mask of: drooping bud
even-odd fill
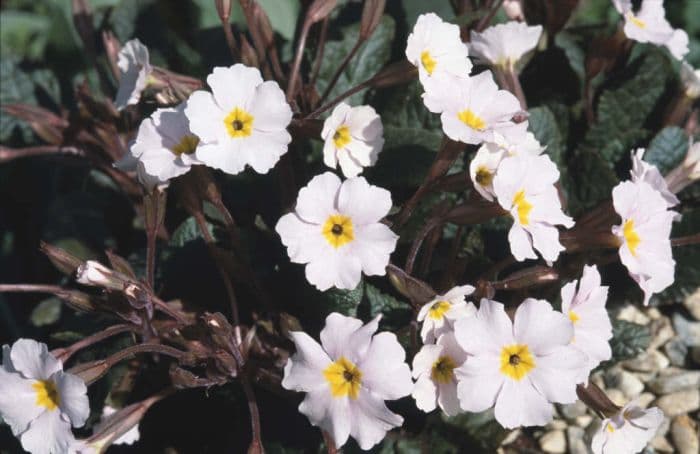
[[[96,261],[92,260],[88,260],[80,265],[76,272],[76,281],[81,284],[91,286],[95,286],[117,291],[123,291],[128,281],[124,276],[108,268]]]
[[[381,88],[404,84],[406,84],[418,77],[418,69],[407,60],[403,60],[398,62],[390,64],[384,68],[371,79],[370,85],[375,88]]]
[[[596,412],[605,416],[609,417],[615,414],[619,411],[620,407],[610,400],[610,398],[597,386],[591,381],[589,381],[588,385],[584,386],[581,384],[577,385],[576,390],[577,395],[584,404]]]
[[[700,141],[690,146],[683,162],[666,175],[665,180],[670,191],[676,194],[694,182],[700,179]]]
[[[326,18],[337,5],[337,0],[314,0],[307,12],[307,20],[312,24],[320,21]]]
[[[417,306],[421,306],[434,298],[437,293],[426,283],[407,274],[401,269],[390,263],[386,269],[390,281],[396,290],[408,298]]]
[[[232,4],[231,0],[215,0],[215,4],[217,11],[222,23],[228,23],[230,18],[231,8]]]
[[[560,278],[558,272],[553,268],[545,266],[534,266],[526,269],[517,271],[511,274],[501,281],[493,282],[493,288],[501,290],[515,290],[546,285],[556,281]]]
[[[363,41],[369,38],[379,24],[385,8],[386,0],[365,0],[363,6],[363,10],[360,24],[359,39]]]
[[[60,248],[56,247],[44,242],[40,242],[40,249],[49,259],[57,269],[67,275],[72,275],[83,263],[84,261]]]
[[[88,386],[104,376],[112,365],[104,359],[94,361],[81,363],[66,371],[71,374],[76,375],[82,379]]]

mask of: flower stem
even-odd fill
[[[52,352],[56,358],[60,359],[64,364],[78,351],[110,337],[114,336],[121,333],[130,331],[133,332],[137,330],[136,326],[124,324],[114,325],[92,335],[84,338],[67,347],[54,350]]]

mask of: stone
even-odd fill
[[[552,430],[565,430],[568,425],[566,422],[560,419],[554,419],[549,423],[547,425],[547,429]]]
[[[685,364],[686,357],[688,353],[688,347],[679,339],[672,339],[664,345],[664,351],[670,362],[673,366],[683,367]]]
[[[645,392],[638,396],[638,397],[636,401],[638,406],[642,408],[646,408],[656,399],[655,395],[649,392]]]
[[[680,340],[688,347],[700,347],[700,322],[691,322],[678,313],[675,313],[672,319],[674,327]]]
[[[647,325],[651,321],[649,317],[642,312],[637,306],[630,304],[621,309],[617,316],[617,320],[623,320],[634,323],[642,325]]]
[[[668,366],[670,363],[669,359],[661,353],[656,350],[650,350],[652,351],[645,352],[635,358],[622,362],[622,365],[625,369],[637,372],[656,372]]]
[[[674,417],[700,409],[700,390],[697,389],[693,390],[687,390],[665,395],[656,400],[654,405],[659,407],[667,417]]]
[[[633,374],[629,372],[616,368],[611,368],[606,372],[604,377],[607,388],[615,388],[620,390],[627,399],[635,398],[643,392],[644,388],[643,382]]]
[[[585,440],[585,431],[580,427],[572,426],[567,428],[566,433],[568,445],[568,452],[571,454],[589,454],[588,445]]]
[[[602,390],[605,390],[605,384],[602,371],[595,371],[590,377],[590,381],[592,382]]]
[[[692,361],[697,364],[700,364],[700,347],[692,347],[690,350],[690,356]]]
[[[683,304],[688,311],[695,320],[700,320],[700,287],[694,293],[688,296],[684,299]]]
[[[559,412],[566,420],[570,421],[574,420],[578,417],[585,415],[587,411],[587,407],[582,401],[577,401],[573,404],[559,405]]]
[[[696,454],[700,451],[700,447],[698,437],[697,424],[687,415],[682,415],[673,419],[670,432],[672,440],[679,454]]]
[[[545,452],[555,454],[563,454],[567,452],[566,438],[563,430],[553,430],[545,433],[539,440],[540,448]]]
[[[646,315],[652,320],[656,320],[665,316],[655,307],[648,307],[646,311]]]
[[[662,317],[651,322],[649,326],[652,337],[649,347],[650,350],[658,349],[671,339],[675,337],[676,333],[671,325],[671,321],[667,317]]]
[[[656,452],[667,453],[673,453],[674,449],[668,440],[663,436],[656,436],[649,444]]]
[[[576,425],[582,428],[586,428],[592,421],[593,417],[589,415],[584,415],[576,418],[575,421]]]
[[[648,387],[656,394],[668,394],[688,389],[696,389],[700,387],[700,371],[683,371],[673,374],[661,375],[655,379],[647,383]]]
[[[614,403],[619,406],[624,406],[628,400],[623,393],[623,392],[615,388],[604,390],[609,399]]]

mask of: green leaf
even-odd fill
[[[368,301],[370,310],[369,312],[371,317],[381,314],[379,313],[385,314],[393,310],[402,310],[410,308],[408,304],[397,299],[390,295],[384,293],[374,286],[368,283],[365,283],[365,294]]]
[[[50,19],[46,16],[23,11],[3,10],[0,14],[0,55],[4,58],[11,56],[33,60],[38,60],[43,56],[48,37],[48,31],[50,27]]]
[[[333,288],[322,293],[321,300],[321,305],[328,309],[328,313],[337,312],[347,316],[357,316],[357,309],[362,299],[364,291],[364,287],[363,282],[360,282],[356,288],[351,290],[346,290]]]
[[[673,247],[673,257],[676,262],[674,283],[660,294],[654,296],[653,298],[661,301],[670,302],[680,302],[695,291],[696,291],[700,282],[700,262],[698,258],[700,255],[700,244]],[[700,208],[696,208],[683,211],[680,223],[674,223],[671,237],[674,238],[696,234],[700,225]]]
[[[495,419],[492,409],[477,413],[465,413],[452,417],[448,417],[443,414],[441,417],[448,429],[446,436],[452,431],[452,437],[448,436],[446,438],[450,439],[458,433],[462,434],[463,441],[472,445],[476,442],[482,449],[492,452],[497,448],[508,433]]]
[[[613,320],[613,337],[610,341],[610,345],[612,350],[612,360],[616,362],[633,358],[647,349],[651,340],[651,333],[647,326],[641,325],[623,320]]]
[[[600,98],[597,109],[597,120],[587,133],[581,146],[581,151],[598,153],[612,169],[619,159],[626,155],[633,146],[648,137],[648,133],[643,126],[654,109],[664,91],[670,72],[670,66],[667,59],[658,51],[652,49],[642,57],[635,60],[628,66],[627,71],[632,76],[620,85],[604,91]]]
[[[565,160],[565,147],[564,140],[558,126],[556,117],[548,107],[534,107],[529,110],[529,129],[541,144],[546,147],[546,152],[557,165],[561,171],[566,171]]]
[[[392,18],[388,16],[383,16],[377,28],[371,36],[360,48],[345,69],[331,91],[329,100],[374,76],[389,61],[395,26]],[[359,36],[359,23],[342,28],[341,33],[343,37],[341,41],[327,41],[318,77],[318,92],[324,92],[336,70],[346,56],[356,44]],[[366,89],[346,99],[345,102],[352,105],[362,104]]]
[[[675,167],[682,162],[686,155],[689,143],[687,134],[681,128],[673,126],[662,129],[652,140],[646,150],[644,156],[644,160],[656,166],[662,174],[666,174]]]
[[[61,94],[59,82],[54,73],[48,69],[39,69],[31,72],[31,78],[34,82],[35,88],[46,94],[57,106],[61,104]]]
[[[585,53],[581,45],[579,37],[567,31],[560,31],[555,37],[554,41],[556,46],[563,50],[569,62],[569,64],[578,77],[583,82],[585,78]]]
[[[190,216],[179,226],[172,235],[170,241],[170,246],[175,247],[181,247],[190,242],[193,241],[204,238],[200,229],[194,217]],[[214,238],[214,226],[207,222],[207,228],[210,234]]]
[[[60,317],[61,313],[62,305],[61,301],[55,297],[51,297],[39,303],[33,310],[30,316],[30,320],[33,325],[37,327],[49,325],[56,323]]]
[[[597,154],[592,152],[582,152],[575,156],[569,168],[572,170],[572,177],[571,194],[575,195],[570,200],[570,202],[575,202],[575,206],[570,208],[572,212],[577,212],[584,208],[589,208],[602,201],[610,198],[612,189],[619,181],[613,169]]]
[[[300,10],[300,5],[299,0],[287,0],[283,1],[275,0],[258,0],[258,2],[268,15],[273,29],[282,36],[285,40],[292,40],[294,37],[298,15]]]
[[[0,105],[15,103],[37,104],[34,92],[34,86],[31,80],[26,73],[19,68],[17,60],[12,58],[3,58],[0,62]],[[33,133],[29,126],[15,117],[9,115],[0,109],[0,141],[7,141],[17,128],[24,142],[29,142],[33,136]]]

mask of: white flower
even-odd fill
[[[475,188],[481,195],[489,201],[493,201],[495,194],[493,190],[493,181],[499,165],[503,158],[523,154],[535,156],[540,154],[545,150],[531,132],[527,131],[527,121],[507,128],[502,131],[505,135],[494,133],[494,141],[485,143],[481,146],[472,160],[469,169],[470,177]]]
[[[257,173],[267,173],[287,150],[292,137],[286,129],[292,118],[292,111],[276,81],[263,81],[258,69],[239,64],[228,67],[216,67],[206,79],[213,93],[200,90],[195,92],[190,96],[185,113],[190,122],[190,127],[193,133],[200,138],[201,144],[194,155],[205,164],[231,174],[238,174],[249,164]]]
[[[522,8],[521,0],[504,0],[502,6],[505,13],[508,18],[512,20],[524,21],[525,19],[524,14]]]
[[[556,225],[562,225],[568,228],[573,227],[574,221],[562,212],[557,190],[554,184],[559,178],[559,173],[555,165],[547,155],[532,156],[524,154],[503,159],[493,180],[493,189],[499,204],[510,213],[514,221],[508,235],[512,254],[519,261],[529,258],[537,258],[533,248],[538,250],[546,261],[553,262],[564,248],[559,241],[559,233]]]
[[[648,304],[651,295],[661,291],[672,284],[674,280],[675,262],[672,255],[670,237],[672,223],[677,213],[667,210],[667,203],[660,193],[644,181],[626,181],[617,185],[612,192],[614,209],[622,219],[622,225],[612,227],[613,233],[618,236],[620,243],[619,253],[621,261],[627,268],[631,276],[638,284],[644,293],[644,305]]]
[[[338,449],[345,443],[350,435],[354,438],[362,449],[367,450],[383,439],[387,431],[402,424],[404,418],[393,413],[385,406],[384,400],[395,400],[410,394],[413,387],[410,370],[405,361],[405,353],[393,333],[385,332],[374,335],[378,327],[380,315],[364,326],[358,319],[333,313],[327,317],[325,328],[320,332],[321,346],[304,332],[291,332],[290,336],[296,347],[296,352],[288,361],[284,369],[283,388],[308,393],[299,407],[299,411],[308,417],[312,424],[331,434]]]
[[[674,206],[680,203],[674,193],[670,191],[668,186],[664,178],[656,166],[647,163],[642,159],[645,152],[645,148],[641,148],[631,152],[632,165],[631,178],[633,182],[642,181],[646,182],[662,196],[666,202],[668,207]]]
[[[371,106],[364,106],[352,107],[344,103],[340,103],[334,109],[330,116],[325,120],[321,136],[325,141],[323,151],[324,162],[328,167],[336,168],[339,163],[344,176],[348,178],[357,176],[365,167],[374,165],[384,143],[382,122],[380,117]]]
[[[120,110],[124,108],[128,105],[136,104],[139,102],[142,91],[147,87],[152,70],[149,60],[149,53],[147,47],[142,44],[138,39],[134,39],[127,42],[118,53],[118,60],[117,64],[121,74],[118,89],[115,100],[115,107]]]
[[[467,78],[471,70],[472,64],[468,57],[468,46],[461,41],[460,29],[457,25],[444,22],[440,17],[433,13],[427,13],[419,16],[412,32],[407,39],[406,55],[409,61],[418,68],[420,81],[424,84],[433,77],[440,75],[456,78]]]
[[[694,100],[700,97],[700,69],[693,69],[685,60],[681,64],[680,75],[683,86],[687,97]]]
[[[447,83],[443,80],[435,80],[425,85],[426,91],[423,96],[426,107],[434,113],[441,113],[442,128],[446,135],[453,140],[471,144],[478,144],[485,141],[494,141],[494,132],[499,132],[515,125],[511,118],[520,111],[520,104],[516,97],[508,91],[498,89],[490,71],[486,71],[468,79],[455,80],[451,83]]]
[[[477,311],[473,303],[465,301],[465,296],[473,293],[475,288],[468,285],[453,288],[443,295],[438,295],[420,309],[417,318],[418,322],[423,322],[421,332],[421,337],[425,343],[431,343],[443,334],[449,332],[453,329],[455,321],[461,318],[471,316]]]
[[[436,344],[425,344],[415,356],[413,362],[413,376],[416,380],[412,395],[416,402],[416,406],[424,412],[430,412],[438,406],[449,416],[453,416],[460,412],[459,401],[457,395],[457,379],[454,371],[467,360],[467,355],[457,343],[453,333],[446,333],[439,337]]]
[[[140,439],[139,425],[137,423],[128,431],[115,440],[110,444],[122,444],[131,445]],[[118,411],[118,410],[108,405],[104,406],[100,422],[94,429],[94,433],[98,433],[105,428],[110,421],[110,417]]]
[[[3,362],[0,368],[0,416],[10,427],[13,434],[19,438],[24,449],[34,454],[61,454],[67,452],[75,440],[71,431],[71,426],[80,427],[84,424],[89,414],[89,405],[86,386],[82,379],[74,375],[64,372],[62,363],[49,353],[46,345],[29,339],[19,339],[11,346],[3,345]]]
[[[334,286],[343,289],[351,289],[357,287],[363,271],[366,275],[384,275],[391,254],[395,248],[398,237],[380,220],[387,215],[392,206],[391,195],[387,190],[371,185],[362,177],[351,178],[343,182],[334,174],[327,172],[313,178],[298,194],[295,211],[281,217],[276,226],[278,232],[292,262],[306,264],[306,276],[308,281],[322,291]]]
[[[614,7],[623,15],[625,20],[624,31],[626,36],[633,40],[644,43],[648,42],[653,44],[666,46],[675,58],[681,60],[688,51],[689,38],[686,32],[680,29],[673,29],[665,17],[665,12],[662,0],[643,0],[639,11],[635,14],[633,10],[632,0],[613,0]]]
[[[513,323],[506,313],[502,304],[483,298],[476,316],[462,319],[456,323],[455,335],[460,346],[469,356],[467,361],[456,371],[458,380],[458,394],[461,407],[464,411],[478,412],[483,411],[495,405],[495,418],[503,427],[510,428],[521,426],[544,425],[552,419],[552,403],[572,403],[576,401],[576,378],[587,359],[583,353],[570,345],[574,329],[568,318],[553,309],[547,301],[528,298],[517,308]]]
[[[635,454],[643,450],[647,443],[654,438],[658,429],[664,421],[664,414],[657,406],[646,410],[636,406],[634,402],[630,402],[611,418],[603,420],[600,428],[593,437],[591,448],[594,454]]]
[[[603,361],[610,359],[612,354],[608,341],[612,336],[612,326],[605,306],[608,294],[608,286],[601,286],[601,278],[596,266],[585,266],[577,291],[577,281],[571,282],[562,287],[561,292],[562,305],[561,309],[563,314],[569,317],[574,326],[574,334],[571,343],[588,356],[588,362],[582,371],[580,382],[587,382],[589,373]]]
[[[533,50],[537,45],[543,30],[541,25],[529,26],[523,22],[510,21],[506,23],[498,24],[487,28],[481,33],[471,30],[471,41],[469,47],[471,53],[484,63],[506,70],[520,69],[524,63],[523,56]]]
[[[188,172],[193,164],[202,164],[193,156],[199,145],[199,138],[190,131],[188,120],[184,112],[188,103],[184,102],[174,108],[157,109],[152,115],[141,123],[135,141],[131,147],[131,154],[142,163],[146,173],[154,177],[159,181],[167,181]]]

